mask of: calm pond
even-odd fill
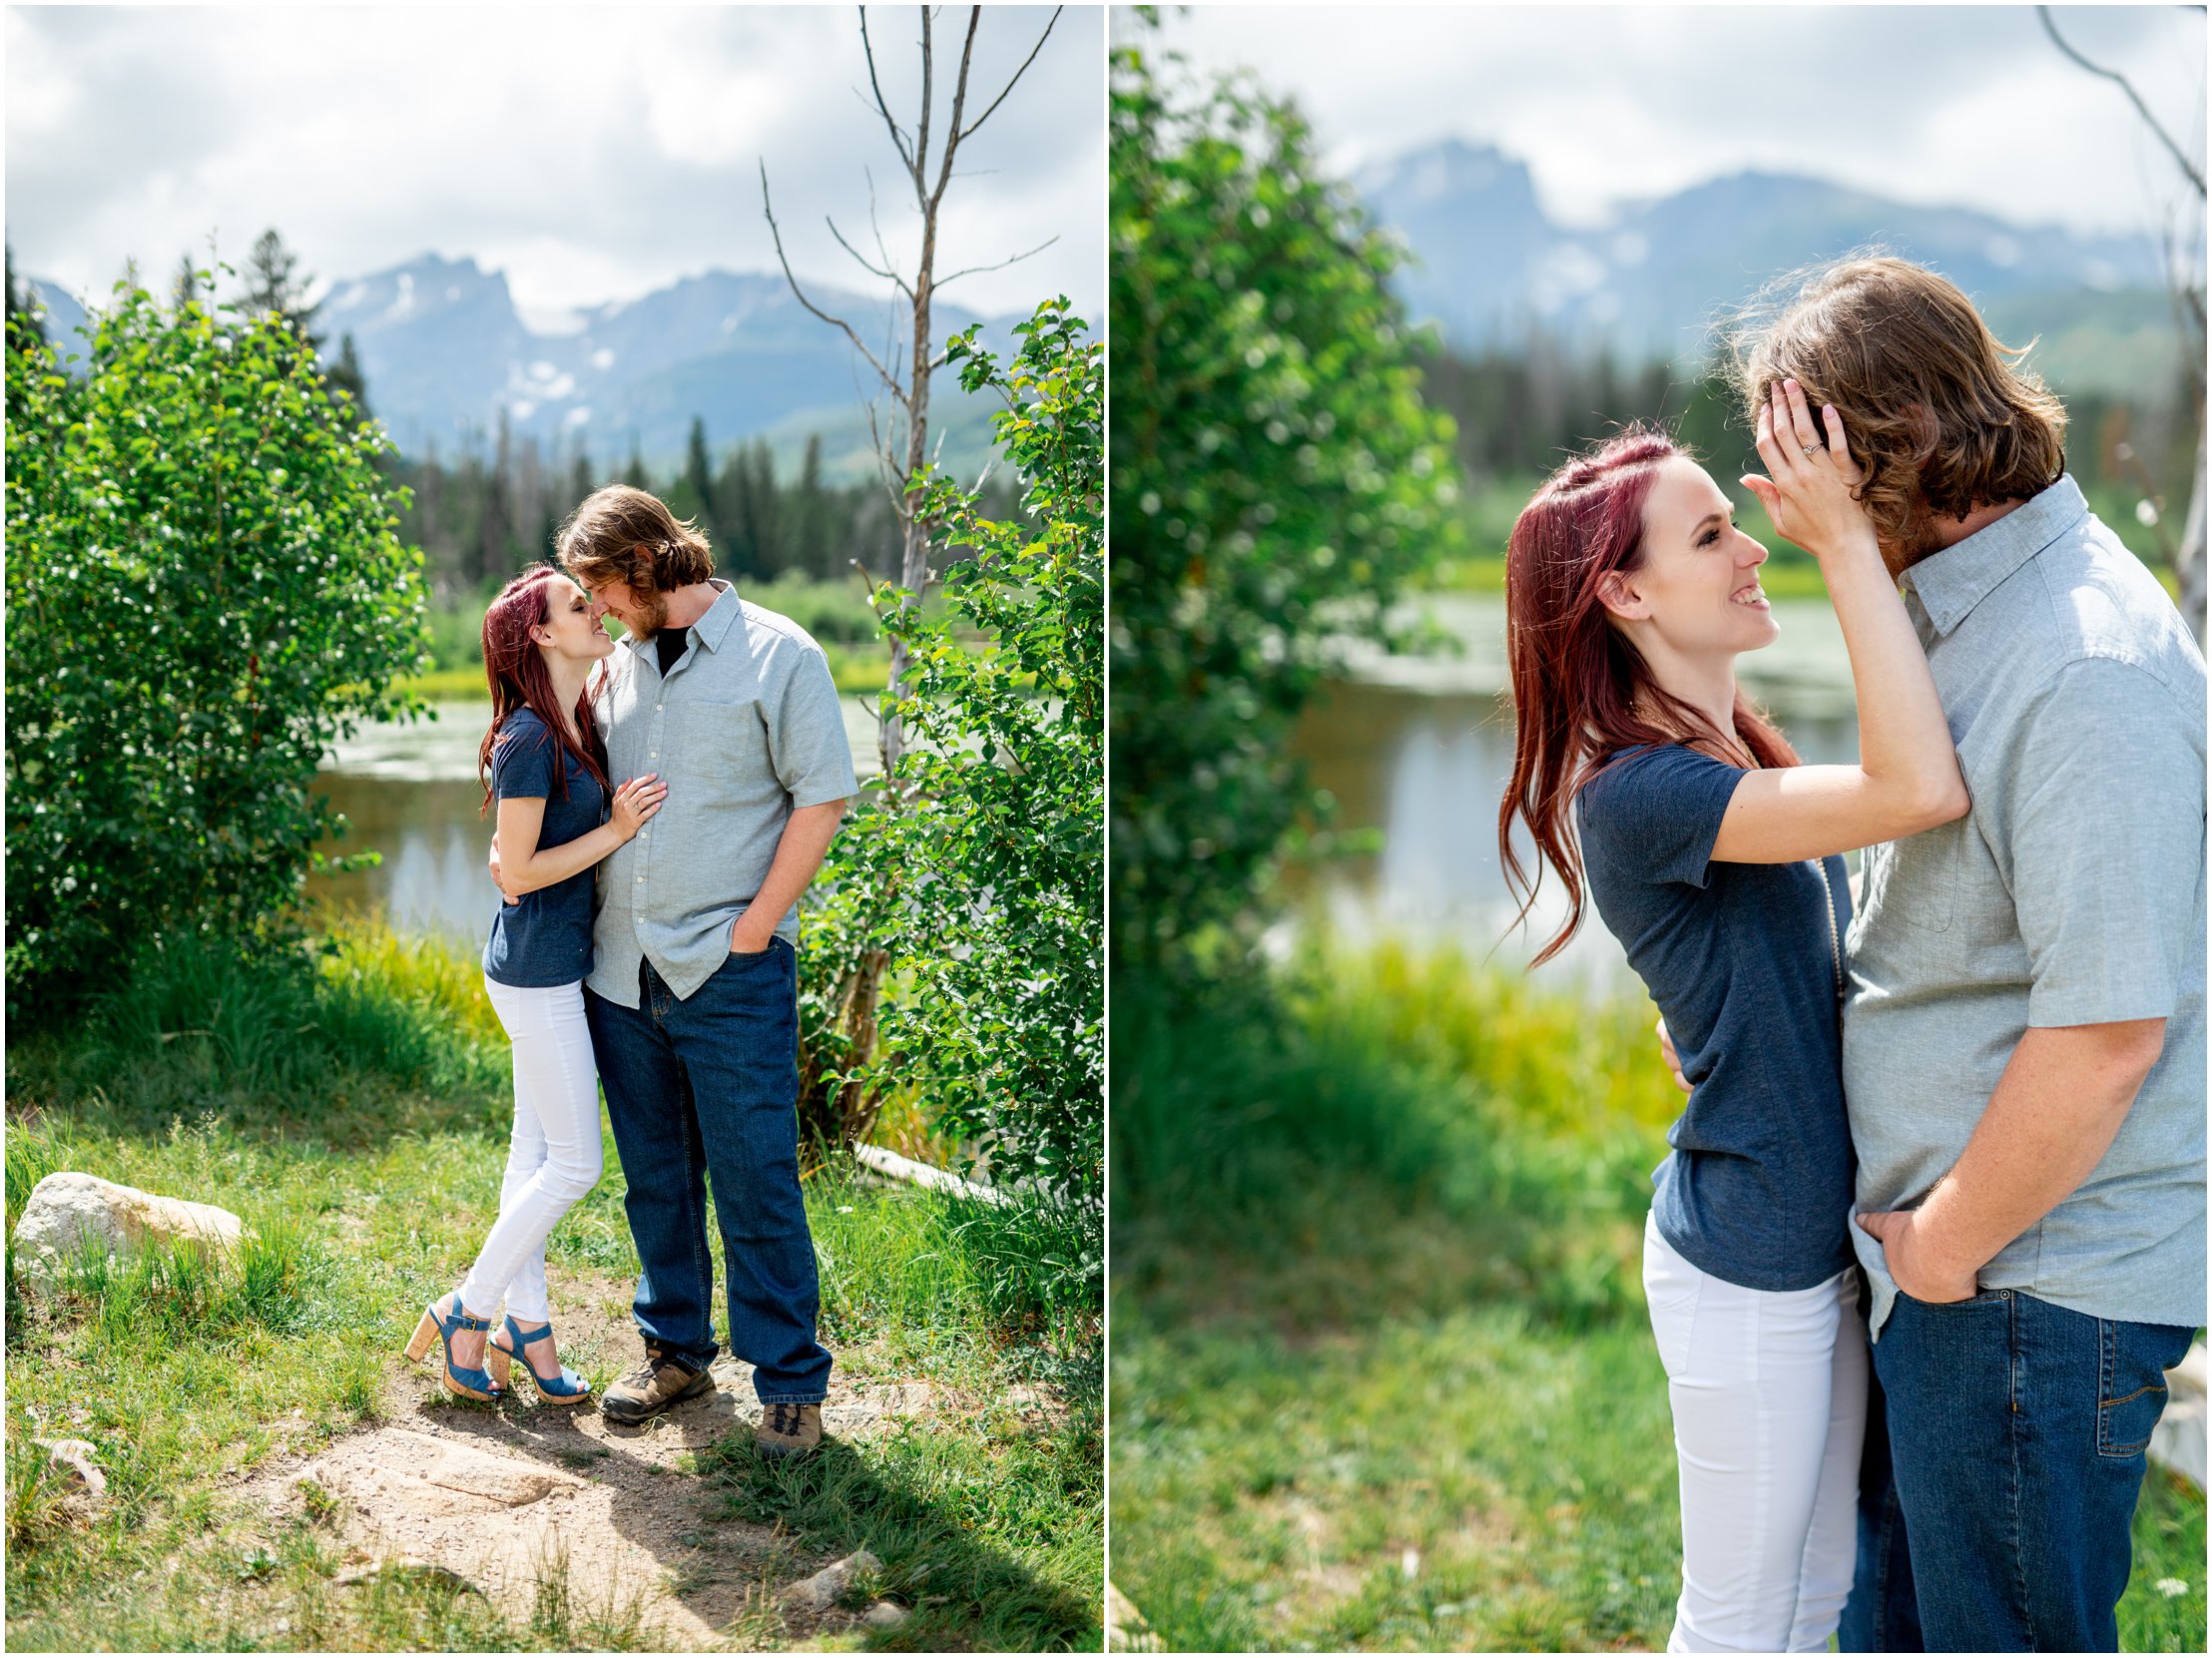
[[[1293,743],[1315,783],[1335,797],[1339,829],[1380,829],[1382,847],[1300,875],[1292,886],[1335,932],[1356,940],[1391,934],[1421,944],[1455,946],[1469,958],[1523,964],[1563,918],[1556,877],[1547,878],[1528,929],[1507,935],[1513,913],[1496,847],[1496,817],[1512,766],[1512,713],[1506,687],[1502,598],[1456,598],[1425,602],[1429,616],[1462,646],[1459,654],[1396,659],[1362,650],[1349,659],[1353,677],[1331,683],[1306,713]],[[1856,760],[1857,730],[1847,658],[1833,611],[1822,601],[1774,606],[1783,635],[1775,645],[1740,660],[1744,684],[1769,708],[1807,763]],[[1567,951],[1541,974],[1589,993],[1636,987],[1621,950],[1592,913]],[[1533,850],[1522,841],[1523,866],[1534,868]]]
[[[471,945],[482,941],[498,899],[485,866],[492,826],[478,815],[483,793],[477,781],[477,752],[489,721],[489,700],[438,703],[432,720],[366,727],[326,755],[316,788],[350,823],[344,837],[324,840],[317,849],[330,856],[374,849],[383,859],[377,867],[339,875],[310,875],[307,896],[343,911],[378,913],[399,930],[444,934]],[[843,698],[846,733],[861,778],[875,770],[876,727],[859,698]]]

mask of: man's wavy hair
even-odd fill
[[[603,487],[587,498],[558,530],[557,547],[560,567],[587,589],[618,581],[649,605],[657,596],[708,580],[716,567],[707,539],[694,523],[677,519],[664,502],[647,491],[620,484]]]
[[[1813,409],[1833,402],[1867,475],[1859,492],[1894,568],[1931,549],[1934,518],[1961,518],[1984,504],[2030,497],[2056,481],[2064,471],[2065,410],[2039,378],[2019,365],[2029,346],[2008,347],[1995,338],[1963,292],[1934,272],[1895,257],[1864,251],[1784,278],[1729,319],[1724,330],[1731,380],[1750,426],[1777,380],[1796,377]]]

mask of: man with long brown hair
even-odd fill
[[[762,1409],[757,1441],[771,1457],[804,1453],[818,1444],[831,1357],[817,1339],[818,1271],[796,1162],[798,901],[818,870],[856,782],[836,691],[823,651],[795,622],[747,601],[717,576],[706,539],[648,492],[616,484],[590,495],[559,533],[560,563],[591,596],[593,618],[612,613],[626,628],[594,707],[612,779],[657,774],[668,792],[662,814],[602,866],[585,1009],[627,1187],[626,1212],[642,1266],[633,1313],[646,1346],[642,1366],[602,1395],[603,1414],[635,1423],[714,1386],[714,1280],[707,1230],[708,1181],[724,1249],[731,1351],[750,1363]]]
[[[2205,667],[2192,636],[2156,579],[2091,512],[2064,466],[2064,409],[1993,337],[1964,294],[1935,273],[1893,258],[1853,258],[1814,275],[1777,313],[1739,331],[1735,369],[1752,412],[1786,379],[1839,410],[1867,473],[1860,493],[1928,655],[1973,803],[1965,819],[1867,852],[1864,895],[1851,934],[1842,1068],[1858,1165],[1855,1243],[1870,1282],[1875,1365],[1888,1410],[1870,1423],[1858,1582],[1842,1631],[1847,1649],[2113,1650],[2146,1446],[2165,1400],[2165,1376],[2205,1317]]]

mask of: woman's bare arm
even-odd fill
[[[1963,816],[1970,803],[1926,656],[1881,553],[1872,524],[1851,493],[1860,471],[1850,456],[1839,413],[1827,407],[1828,446],[1825,454],[1799,385],[1792,379],[1761,412],[1755,441],[1770,476],[1742,480],[1759,496],[1780,533],[1815,555],[1830,590],[1850,656],[1859,711],[1860,763],[1757,770],[1745,774],[1730,800],[1712,854],[1716,861],[1772,863],[1824,856],[1916,833]]]
[[[592,867],[634,836],[639,827],[658,811],[666,792],[653,773],[624,784],[616,793],[611,821],[577,838],[541,850],[538,846],[546,803],[542,798],[504,797],[499,802],[495,855],[499,858],[498,879],[503,891],[512,898],[551,885]]]

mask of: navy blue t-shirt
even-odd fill
[[[1723,817],[1743,771],[1681,745],[1632,749],[1587,783],[1578,795],[1582,851],[1590,896],[1663,1014],[1693,1093],[1667,1138],[1674,1152],[1654,1173],[1654,1218],[1661,1237],[1692,1265],[1728,1283],[1764,1291],[1810,1290],[1854,1263],[1845,1220],[1853,1201],[1855,1166],[1841,1081],[1839,981],[1842,937],[1850,915],[1849,879],[1841,857],[1767,865],[1709,860]]]
[[[526,893],[516,905],[499,898],[483,957],[483,971],[494,981],[516,987],[550,987],[580,981],[591,973],[596,868],[589,867],[552,885]],[[544,721],[524,707],[507,716],[491,759],[492,787],[495,799],[543,799],[547,804],[537,845],[542,849],[568,842],[600,827],[605,816],[605,793],[584,767],[559,744]],[[554,788],[555,765],[564,767],[565,796]]]

